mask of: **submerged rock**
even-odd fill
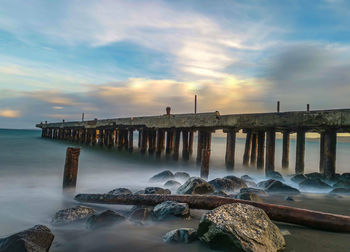
[[[328,193],[333,194],[350,194],[350,188],[336,188],[334,189],[330,192]]]
[[[169,189],[165,189],[158,187],[149,187],[145,188],[144,194],[171,194],[171,191]]]
[[[235,176],[231,175],[232,176],[228,176],[224,177],[224,179],[228,179],[232,181],[234,184],[234,190],[238,190],[242,188],[246,188],[248,187],[244,180]]]
[[[325,176],[323,174],[316,172],[311,173],[305,174],[306,177],[310,179],[325,179]]]
[[[284,199],[287,201],[295,201],[293,197],[289,196],[288,196]]]
[[[43,225],[36,225],[33,227],[25,230],[14,234],[8,237],[0,239],[0,251],[7,252],[18,252],[16,251],[25,252],[47,252],[51,246],[54,236],[50,229]]]
[[[198,228],[197,233],[200,240],[206,243],[213,249],[218,249],[232,251],[277,251],[282,250],[285,246],[285,241],[283,236],[277,226],[273,223],[262,209],[249,205],[237,203],[223,205],[203,215]]]
[[[265,190],[254,188],[241,188],[240,191],[240,193],[256,193],[257,195],[264,196],[268,194],[264,191]]]
[[[331,186],[321,180],[322,179],[316,178],[311,178],[313,179],[308,178],[299,184],[300,188],[303,189],[320,189],[324,190],[327,189],[331,189]]]
[[[246,192],[244,193],[240,193],[235,196],[236,199],[248,200],[251,201],[258,202],[262,203],[263,201],[256,193],[252,192]]]
[[[50,222],[54,225],[60,225],[67,224],[85,219],[92,215],[96,213],[96,212],[93,208],[82,206],[76,206],[78,207],[69,208],[61,210],[57,212],[56,213]]]
[[[163,236],[163,241],[167,243],[189,243],[197,239],[197,233],[195,229],[191,228],[181,228],[170,231]]]
[[[174,174],[169,170],[165,170],[165,171],[159,173],[150,178],[150,181],[153,182],[164,182],[170,179],[173,179],[174,178]]]
[[[168,188],[175,189],[181,186],[181,183],[178,182],[174,180],[171,180],[167,181],[164,185],[164,187]]]
[[[207,182],[217,191],[232,192],[235,190],[236,186],[236,185],[232,180],[224,178],[217,178]]]
[[[189,207],[187,203],[180,203],[172,201],[166,201],[159,204],[154,207],[153,212],[154,216],[159,220],[162,220],[168,217],[174,216],[181,217],[188,217],[190,213]]]
[[[174,175],[175,179],[177,179],[181,181],[187,181],[190,177],[190,175],[188,173],[184,172],[176,172]]]
[[[140,207],[133,210],[129,217],[129,220],[138,222],[142,223],[147,220],[149,216],[151,211],[153,211],[149,209],[151,208],[144,207]]]
[[[291,181],[295,182],[293,183],[298,183],[298,184],[306,180],[308,178],[303,174],[297,174],[291,177]]]
[[[87,221],[87,225],[88,227],[93,229],[103,227],[110,225],[112,225],[115,223],[124,221],[126,218],[122,215],[118,213],[111,210],[107,210],[103,212],[102,213],[93,215],[88,218]]]
[[[266,177],[281,181],[284,181],[283,177],[279,172],[275,171],[269,171],[266,175]]]
[[[266,192],[273,193],[289,193],[296,194],[301,192],[297,189],[285,184],[280,181],[272,179],[258,183],[258,187],[259,187],[263,188]]]
[[[125,188],[117,188],[109,192],[108,193],[108,194],[117,195],[131,195],[132,193],[129,189]]]
[[[186,182],[178,188],[177,193],[178,194],[209,194],[214,192],[214,189],[209,183],[202,179],[197,177],[193,177],[189,179]]]
[[[245,181],[247,180],[251,181],[254,181],[254,179],[248,175],[243,175],[242,174],[241,179]]]
[[[255,183],[254,179],[247,175],[243,175],[242,177],[241,175],[241,179],[245,182],[247,186],[252,187],[256,187],[256,183]]]
[[[223,191],[216,191],[214,192],[210,195],[217,196],[227,197],[230,196]]]
[[[346,188],[350,189],[350,179],[349,181],[341,180],[339,181],[333,185],[333,188]]]

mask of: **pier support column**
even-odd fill
[[[149,148],[148,150],[150,155],[154,154],[156,149],[156,131],[152,129],[153,130],[149,130]]]
[[[174,129],[167,129],[166,147],[166,155],[168,156],[173,152],[174,142]]]
[[[183,138],[182,144],[183,142],[182,158],[185,160],[189,160],[189,154],[190,156],[189,149],[189,134],[188,130],[183,130],[182,133],[182,140]]]
[[[246,168],[249,164],[250,155],[251,149],[252,137],[252,133],[250,129],[246,131],[247,135],[246,133],[246,139],[244,152],[243,159],[243,166],[246,166]]]
[[[275,170],[275,136],[276,134],[274,129],[269,129],[266,133],[266,153],[265,174],[270,174],[268,173]]]
[[[282,168],[286,168],[285,169],[289,167],[289,156],[290,138],[290,132],[284,131],[286,132],[283,132],[282,155]]]
[[[77,177],[78,169],[78,164],[80,152],[80,148],[74,148],[68,147],[66,153],[66,157],[64,169],[63,186],[63,188],[75,188],[76,186]]]
[[[304,165],[305,147],[305,130],[303,129],[301,129],[297,131],[296,153],[296,160],[295,173],[298,174],[303,174],[304,172]]]
[[[181,130],[179,129],[175,129],[174,144],[174,151],[173,156],[174,160],[178,160],[179,156],[180,139]]]
[[[321,132],[320,135],[320,150],[319,171],[320,173],[324,174],[324,146],[325,132]]]
[[[194,136],[194,132],[192,129],[189,134],[189,154],[192,154],[193,152],[193,146]]]
[[[223,131],[227,133],[226,150],[225,159],[225,163],[226,167],[228,170],[232,170],[234,169],[235,161],[235,152],[236,134],[236,130],[234,129],[228,129],[228,130]]]
[[[203,149],[202,151],[201,160],[201,164],[200,177],[204,179],[208,179],[209,171],[210,154],[210,150],[208,149]]]
[[[257,168],[259,169],[263,169],[264,167],[264,161],[265,139],[265,132],[263,131],[259,131],[258,134],[258,146],[257,163]]]
[[[141,148],[142,138],[142,130],[138,129],[138,148],[140,149]]]
[[[98,143],[100,147],[103,147],[104,143],[104,132],[103,132],[104,130],[100,128],[99,130],[98,128],[99,133],[98,134]]]
[[[114,145],[114,131],[113,129],[109,129],[107,130],[108,134],[107,137],[108,141],[107,145],[110,150]]]
[[[128,142],[128,150],[129,152],[133,152],[133,134],[134,130],[133,129],[129,129],[128,132],[128,139],[129,137]]]
[[[96,137],[97,139],[96,129],[94,128],[90,130],[92,131],[91,135],[92,133],[91,145],[94,146],[96,145],[96,139],[97,141]]]
[[[156,152],[156,156],[159,158],[161,155],[162,151],[164,148],[165,132],[163,129],[158,129],[157,132],[157,141]]]
[[[204,148],[204,138],[205,132],[201,131],[203,130],[198,130],[198,134],[197,151],[197,156],[196,160],[197,164],[201,164],[202,151]]]
[[[336,130],[332,129],[330,129],[325,132],[324,141],[324,174],[326,178],[330,179],[334,177],[336,169],[336,151],[337,135]]]
[[[143,128],[145,129],[142,129],[141,134],[142,134],[141,138],[142,142],[141,140],[141,145],[140,150],[141,154],[145,154],[147,149],[148,138],[148,134],[147,129]]]
[[[250,159],[250,164],[253,168],[254,167],[256,166],[257,158],[257,152],[258,142],[257,144],[258,138],[256,133],[253,133],[252,136],[251,154]]]

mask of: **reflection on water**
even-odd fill
[[[55,234],[55,243],[51,251],[98,251],[116,251],[116,245],[121,251],[125,248],[133,248],[132,251],[143,251],[152,249],[156,251],[177,251],[186,249],[193,251],[204,251],[209,249],[199,244],[170,246],[162,243],[161,236],[171,229],[179,227],[197,227],[201,211],[194,211],[195,218],[189,222],[173,221],[160,224],[153,223],[143,226],[126,223],[94,232],[89,231],[80,225],[57,228],[50,226],[50,218],[57,210],[74,205],[71,195],[62,195],[62,178],[66,147],[76,145],[71,143],[41,139],[39,131],[13,130],[0,130],[0,236],[4,236],[40,223],[49,226]],[[163,158],[158,161],[155,157],[141,156],[136,150],[133,154],[126,152],[81,146],[77,187],[76,192],[107,192],[117,187],[126,187],[136,191],[150,185],[148,179],[157,172],[166,169],[174,171],[186,171],[195,176],[199,176],[199,171],[195,164],[195,154],[189,162],[181,161],[177,162]],[[345,214],[350,215],[350,201],[348,197],[338,198],[330,198],[323,195],[308,195],[293,203],[287,202],[282,199],[266,199],[274,202]],[[338,243],[342,244],[339,249],[349,244],[350,236],[345,234],[334,235],[331,233],[287,226],[289,230],[293,235],[285,239],[296,246],[289,248],[299,247],[294,237],[299,237],[304,240],[306,246],[318,246],[313,244],[315,237],[319,236],[325,239],[331,238]],[[227,172],[224,165],[224,159],[226,139],[214,137],[212,143],[212,152],[209,179],[225,176]],[[319,159],[319,141],[306,141],[305,168],[306,172],[318,171]],[[242,161],[244,145],[244,139],[237,139],[235,175],[240,175],[249,173],[263,180],[263,174],[257,172],[255,168],[243,169],[241,165]],[[350,150],[350,143],[338,143],[337,150],[337,172],[350,172],[348,165]],[[295,141],[291,139],[290,170],[281,170],[281,140],[276,141],[276,170],[286,173],[294,173]],[[128,208],[125,206],[108,206],[108,208]],[[135,136],[135,147],[137,137]]]

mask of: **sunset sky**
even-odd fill
[[[166,106],[171,106],[173,113],[192,113],[194,96],[198,94],[199,112],[218,111],[222,114],[276,111],[276,100],[281,100],[281,110],[305,110],[307,102],[313,109],[348,108],[350,103],[350,2],[344,0],[296,1],[223,1],[188,0],[172,1],[128,1],[106,0],[92,1],[2,0],[0,6],[0,128],[32,128],[41,121],[78,120],[84,111],[85,119],[164,114]]]

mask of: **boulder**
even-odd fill
[[[170,231],[163,236],[163,241],[167,243],[189,243],[197,239],[197,233],[195,229],[191,228],[181,228]]]
[[[136,191],[134,194],[134,195],[145,194],[145,190],[144,189],[142,190]]]
[[[273,223],[262,209],[249,205],[236,203],[221,206],[204,214],[200,222],[197,232],[199,239],[203,242],[207,244],[213,249],[217,249],[229,251],[281,251],[285,246],[285,241],[283,236],[277,226]]]
[[[185,182],[186,181],[190,178],[190,175],[188,173],[184,172],[176,172],[174,175],[175,179],[177,179],[177,180]]]
[[[169,170],[165,170],[165,171],[159,173],[150,178],[150,182],[164,182],[166,181],[174,178],[174,174]]]
[[[53,234],[49,228],[43,225],[36,225],[33,227],[7,237],[0,239],[0,251],[9,252],[13,251],[14,252],[18,251],[23,252],[48,252],[54,238]]]
[[[171,191],[169,189],[165,189],[158,187],[149,187],[145,188],[144,194],[171,194]]]
[[[242,177],[241,175],[241,179],[245,182],[247,186],[252,187],[256,187],[256,183],[255,183],[254,179],[247,175],[243,175]]]
[[[289,196],[288,196],[284,198],[286,199],[284,200],[289,201],[295,201],[293,197]]]
[[[336,188],[334,189],[330,192],[328,193],[333,194],[350,194],[350,188]]]
[[[235,189],[235,185],[236,185],[232,180],[224,178],[217,178],[208,182],[216,191],[233,192]]]
[[[92,229],[103,227],[110,225],[112,225],[116,223],[124,221],[126,218],[122,215],[114,211],[110,210],[107,210],[99,214],[95,214],[91,216],[87,219],[87,226]]]
[[[291,181],[293,181],[293,182],[298,184],[306,180],[308,178],[303,174],[297,174],[291,177]]]
[[[245,181],[247,180],[251,181],[254,181],[254,179],[248,175],[243,175],[242,174],[241,179]]]
[[[228,176],[224,177],[224,179],[228,179],[232,181],[233,183],[234,181],[234,190],[238,190],[242,188],[246,188],[248,187],[244,180],[235,176],[231,175],[232,176]]]
[[[267,194],[264,190],[255,188],[241,188],[240,191],[240,193],[249,193],[251,192],[261,196],[266,196]]]
[[[227,197],[230,196],[223,191],[216,191],[214,192],[210,195],[217,196]]]
[[[340,177],[341,180],[350,180],[350,173],[343,173]]]
[[[176,189],[181,186],[181,183],[178,182],[174,180],[171,180],[167,181],[164,185],[164,187],[172,189]]]
[[[266,192],[273,193],[287,193],[296,194],[301,192],[297,189],[287,185],[277,180],[271,179],[269,180],[258,183],[258,187],[259,187],[263,188]]]
[[[188,217],[190,213],[189,207],[187,203],[180,203],[172,201],[166,201],[159,204],[154,207],[153,212],[154,215],[157,220],[162,220],[172,216],[183,217]]]
[[[54,225],[60,225],[67,224],[78,221],[83,220],[96,213],[97,212],[93,209],[89,207],[81,206],[76,206],[78,207],[69,208],[61,210],[57,212],[56,213],[50,222]]]
[[[333,188],[349,188],[350,190],[350,179],[349,181],[343,180],[341,180],[339,181],[333,185]]]
[[[214,189],[209,183],[202,179],[197,177],[191,177],[191,178],[187,180],[184,184],[179,187],[177,191],[177,194],[209,194],[214,192]]]
[[[146,207],[141,207],[133,210],[129,217],[129,220],[137,222],[142,223],[147,220],[150,214],[150,209]]]
[[[125,188],[117,188],[109,192],[108,193],[108,194],[119,195],[131,195],[132,193],[129,189]]]
[[[240,193],[235,196],[236,199],[239,199],[252,201],[259,202],[263,203],[263,201],[256,193],[252,192],[246,192],[244,193]]]
[[[305,174],[306,177],[310,179],[325,179],[325,176],[323,174],[316,172],[311,173]]]
[[[267,179],[269,180],[262,181],[257,184],[257,187],[265,189],[266,188],[271,184],[275,182],[277,182],[277,180],[271,179]]]
[[[313,178],[311,179],[308,177],[309,178],[305,180],[299,184],[300,188],[305,190],[306,189],[320,189],[322,190],[331,189],[331,186],[321,180],[322,179],[317,178]]]
[[[284,181],[283,177],[279,172],[275,171],[269,171],[268,173],[267,171],[266,177],[281,181]]]

